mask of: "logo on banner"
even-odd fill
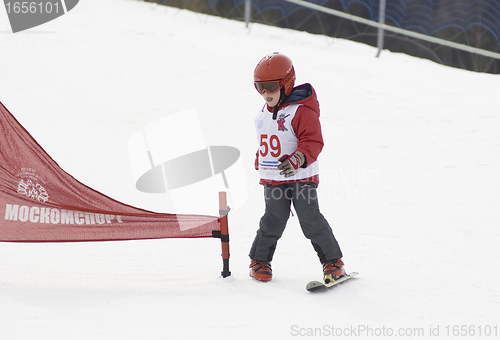
[[[14,0],[4,0],[4,3],[13,33],[26,30],[38,26],[55,19],[65,14],[76,6],[79,0],[30,0],[26,1]]]
[[[45,181],[36,174],[34,169],[28,168],[23,168],[20,174],[16,176],[21,178],[18,183],[17,192],[19,194],[40,202],[44,203],[48,201],[49,195],[47,191],[43,185]]]

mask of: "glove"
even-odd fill
[[[305,160],[305,155],[298,151],[296,151],[291,155],[283,155],[279,160],[280,163],[277,170],[281,170],[279,175],[283,175],[286,177],[290,177],[295,175],[300,167],[304,164]]]

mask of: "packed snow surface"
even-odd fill
[[[249,199],[229,214],[232,277],[221,279],[220,242],[216,239],[171,239],[138,241],[41,244],[0,243],[0,339],[282,339],[308,337],[367,338],[489,337],[499,336],[500,282],[500,123],[498,99],[499,77],[450,68],[429,61],[386,51],[378,59],[374,48],[348,41],[255,24],[246,29],[243,23],[142,2],[127,0],[84,0],[66,15],[36,28],[12,35],[5,11],[0,11],[0,100],[61,167],[83,183],[122,202],[153,211],[169,212],[164,195],[138,192],[132,176],[128,150],[129,138],[142,127],[175,113],[196,108],[207,145],[228,145],[240,149]],[[297,217],[291,217],[273,260],[274,281],[264,284],[248,278],[248,252],[264,208],[263,195],[253,163],[258,144],[254,133],[254,117],[264,102],[252,86],[253,69],[262,56],[278,50],[293,58],[298,83],[312,83],[318,93],[325,146],[319,160],[321,165],[320,206],[342,247],[347,271],[358,271],[361,275],[320,295],[306,292],[307,281],[321,279],[322,268],[310,244],[301,233]],[[179,129],[179,144],[192,122],[186,121]]]

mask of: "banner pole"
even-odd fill
[[[222,252],[223,266],[223,270],[221,274],[223,278],[230,276],[232,274],[229,270],[229,260],[230,256],[229,249],[229,243],[228,220],[228,214],[230,209],[227,205],[227,199],[226,192],[221,191],[223,192],[219,192],[219,199],[220,229],[220,233]]]

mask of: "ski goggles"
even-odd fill
[[[280,81],[269,81],[265,82],[254,82],[255,87],[257,91],[261,94],[265,91],[266,91],[271,94],[272,94],[278,91],[281,87]]]

